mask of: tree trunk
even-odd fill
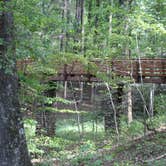
[[[75,53],[80,53],[80,51],[83,55],[84,53],[84,0],[76,0],[76,11],[75,15],[76,27],[75,26],[76,30],[75,28],[76,32],[76,36],[77,36],[75,39],[75,43],[77,43],[80,45],[76,46]]]
[[[155,84],[152,84],[152,87],[150,87],[150,94],[149,101],[150,99],[149,104],[149,112],[151,117],[153,117],[154,113],[154,94]]]
[[[79,33],[81,33],[82,29],[83,21],[84,7],[84,0],[76,0],[76,15],[75,15],[77,27],[76,25],[76,31]]]
[[[92,12],[91,14],[92,10],[92,1],[90,1],[92,0],[88,1],[88,17],[87,15],[88,19],[88,23],[91,24]]]
[[[60,39],[60,51],[66,51],[67,49],[68,43],[67,39],[68,41],[67,37],[68,38],[67,26],[69,23],[69,0],[64,0],[63,3],[62,19],[63,22],[65,22],[65,26],[66,27],[62,28],[62,35]]]
[[[0,38],[4,41],[0,46],[0,102],[0,166],[31,166],[30,160],[28,154],[26,143],[24,130],[22,121],[21,116],[20,108],[18,98],[18,81],[15,70],[15,65],[13,65],[15,62],[14,58],[13,39],[13,35],[12,31],[13,27],[13,20],[12,13],[3,11],[0,15]],[[5,8],[10,1],[10,0],[3,0],[4,4]]]
[[[128,124],[129,124],[133,121],[132,112],[132,92],[131,87],[129,87],[127,95],[128,97]]]

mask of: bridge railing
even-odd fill
[[[146,58],[138,60],[139,59],[134,59],[112,60],[105,60],[95,59],[91,61],[87,64],[83,64],[83,63],[77,60],[67,64],[60,65],[58,68],[57,75],[50,78],[50,79],[60,81],[67,80],[76,81],[80,80],[81,81],[101,81],[95,76],[99,73],[104,73],[109,74],[109,75],[113,73],[118,76],[126,76],[130,77],[136,81],[136,82],[140,82],[142,81],[145,83],[166,83],[166,59],[158,59],[160,58],[152,59],[144,59]],[[22,70],[24,68],[20,66],[22,66],[30,64],[34,61],[30,59],[18,62],[18,68]]]

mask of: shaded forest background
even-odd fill
[[[14,37],[12,41],[17,62],[28,60],[33,62],[29,65],[25,63],[17,70],[19,81],[19,98],[26,134],[28,149],[34,163],[46,165],[111,165],[154,164],[164,164],[165,160],[165,131],[165,110],[166,88],[164,84],[138,84],[131,82],[131,79],[123,77],[117,77],[113,80],[108,80],[104,74],[99,76],[103,81],[103,83],[64,82],[52,82],[46,81],[52,76],[56,75],[58,70],[65,64],[69,64],[74,60],[78,60],[87,65],[93,58],[98,58],[102,60],[109,59],[122,59],[161,58],[161,60],[166,58],[166,32],[165,28],[166,22],[166,4],[165,0],[57,0],[13,0],[4,7],[2,0],[0,4],[0,9],[13,12],[14,28],[13,26]],[[4,73],[9,73],[14,64],[15,59],[8,55],[7,60],[7,66]],[[134,146],[133,139],[139,146]],[[158,163],[158,157],[162,159]],[[4,40],[0,40],[1,45]],[[142,140],[142,135],[146,138]],[[3,64],[0,66],[3,70]]]

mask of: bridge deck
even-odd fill
[[[96,82],[103,81],[97,76],[101,73],[103,73],[112,79],[116,76],[123,76],[121,77],[127,76],[135,80],[135,82],[139,83],[142,81],[145,83],[154,83],[165,84],[166,82],[166,59],[161,59],[157,58],[159,59],[143,59],[137,60],[139,59],[121,60],[103,60],[97,59],[90,61],[88,65],[83,64],[79,61],[74,61],[68,64],[60,65],[58,69],[58,74],[55,76],[50,77],[49,80],[60,81],[83,81]],[[18,67],[21,64],[27,64],[32,62],[28,62],[26,61],[22,63],[18,63]]]

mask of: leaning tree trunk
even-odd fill
[[[22,121],[21,116],[17,93],[18,91],[18,80],[16,76],[15,68],[13,64],[15,63],[14,59],[13,38],[12,34],[13,24],[13,19],[12,14],[6,11],[0,12],[0,37],[2,41],[0,44],[0,166],[31,166],[30,160],[28,154],[26,143],[24,130]],[[2,3],[3,1],[4,7],[11,1],[9,0],[1,0]]]

